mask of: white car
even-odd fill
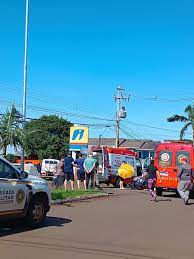
[[[38,227],[42,224],[46,217],[47,212],[50,210],[51,202],[51,194],[47,182],[43,179],[33,176],[29,176],[27,172],[22,172],[14,166],[9,162],[3,158],[0,158],[0,219],[19,218],[24,218],[29,225],[33,227]]]

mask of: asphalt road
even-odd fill
[[[91,259],[96,258],[100,259],[115,258],[146,259],[150,258],[157,259],[171,258],[176,259],[194,259],[194,200],[191,200],[191,205],[186,207],[181,200],[170,195],[160,198],[158,203],[153,203],[148,200],[147,193],[143,191],[121,190],[107,189],[112,192],[116,193],[112,197],[93,200],[66,205],[53,206],[49,214],[46,222],[43,228],[35,230],[27,229],[20,223],[0,226],[0,250],[1,258],[9,259],[10,258],[45,258],[49,259],[68,258]]]

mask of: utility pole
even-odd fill
[[[126,118],[127,114],[126,109],[125,111],[125,107],[121,107],[121,103],[124,101],[129,101],[130,96],[127,97],[123,95],[123,93],[124,89],[120,86],[118,86],[117,89],[117,96],[115,96],[115,101],[117,104],[116,121],[116,140],[115,145],[117,149],[119,147],[119,143],[120,127],[120,122],[122,118]]]
[[[24,70],[23,87],[23,98],[22,115],[23,119],[22,122],[22,126],[23,130],[25,128],[26,118],[26,106],[27,88],[27,66],[28,48],[28,28],[29,10],[29,0],[26,0],[26,6],[25,23],[25,33],[24,50]],[[22,148],[21,161],[21,170],[24,170],[25,151],[24,147],[22,147]]]
[[[101,146],[101,142],[103,135],[101,133],[99,136],[99,146]]]

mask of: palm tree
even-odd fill
[[[186,116],[182,115],[174,115],[168,118],[167,121],[170,122],[184,122],[185,124],[183,128],[181,129],[180,134],[180,139],[182,140],[185,134],[189,127],[193,128],[192,129],[193,142],[194,144],[194,104],[190,105],[188,105],[185,109]]]
[[[23,133],[21,128],[22,118],[21,114],[19,112],[13,104],[11,108],[11,109],[6,111],[6,113],[2,115],[1,119],[0,120],[0,147],[3,151],[3,156],[6,156],[7,152],[7,147],[10,145],[14,147],[16,151],[19,147],[21,147],[23,141],[22,140]]]

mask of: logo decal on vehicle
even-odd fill
[[[164,162],[168,162],[170,158],[169,154],[167,153],[163,153],[161,156],[161,160]]]
[[[25,192],[21,189],[19,189],[16,195],[16,200],[18,204],[21,204],[23,201],[25,197]]]
[[[187,159],[187,157],[183,154],[182,154],[178,156],[178,162],[181,163],[183,158]]]

